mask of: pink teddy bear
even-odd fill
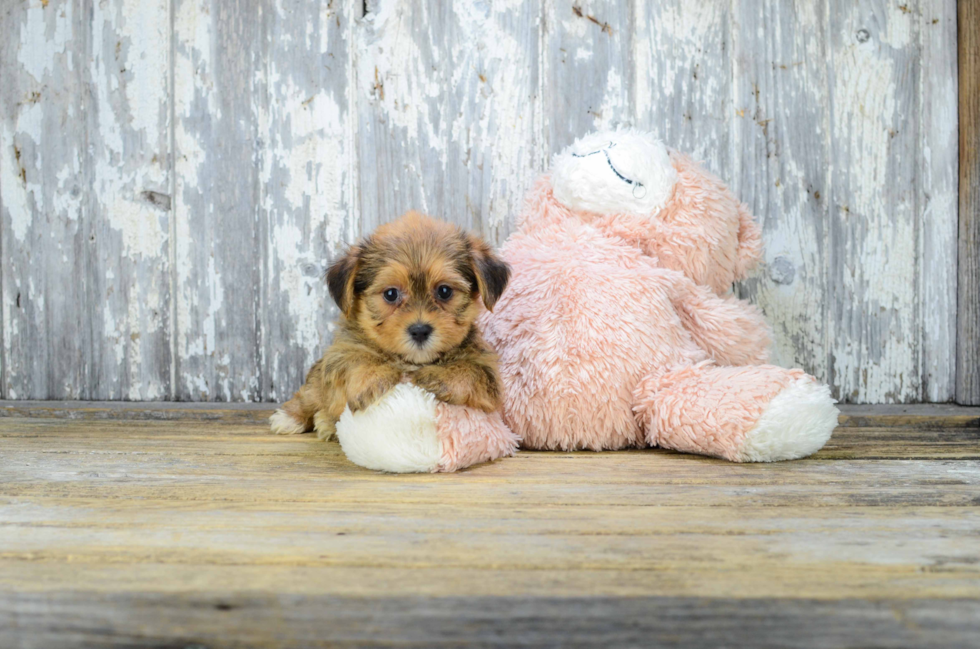
[[[631,129],[584,136],[556,156],[551,174],[541,178],[529,196],[515,232],[500,251],[512,269],[512,280],[493,311],[480,319],[486,340],[498,350],[505,392],[504,419],[528,448],[573,450],[660,447],[720,457],[739,462],[787,460],[811,455],[825,445],[836,425],[838,413],[828,388],[801,370],[766,365],[770,332],[759,310],[729,294],[734,281],[742,279],[761,257],[760,230],[750,215],[721,182],[684,155],[668,149],[653,136]]]

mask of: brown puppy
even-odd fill
[[[338,420],[348,405],[355,412],[371,405],[405,378],[447,403],[465,405],[493,413],[502,402],[496,355],[483,341],[473,322],[479,313],[478,298],[491,311],[509,279],[509,267],[494,256],[486,243],[454,226],[411,211],[396,221],[379,227],[370,237],[351,247],[347,254],[331,266],[327,273],[328,290],[342,312],[333,344],[310,370],[302,387],[271,419],[273,432],[284,434],[316,430],[320,439],[332,438]]]

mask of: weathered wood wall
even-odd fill
[[[304,0],[4,0],[0,5],[0,241],[2,249],[2,398],[241,400],[279,400],[287,397],[329,340],[334,309],[319,276],[346,243],[411,206],[457,221],[499,243],[508,235],[524,190],[553,153],[587,130],[624,124],[653,129],[670,145],[692,152],[731,184],[764,223],[766,267],[740,290],[764,308],[776,329],[776,361],[801,365],[830,382],[841,400],[861,402],[944,401],[955,397],[957,327],[957,29],[955,0],[864,1],[814,0],[510,1]]]

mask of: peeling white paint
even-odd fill
[[[920,11],[919,7],[910,8],[908,4],[894,3],[885,3],[884,8],[887,13],[887,19],[884,24],[884,28],[879,35],[880,42],[888,45],[895,49],[905,48],[912,42],[915,14]]]
[[[18,61],[24,71],[31,75],[38,84],[44,83],[46,75],[57,68],[59,57],[64,56],[67,44],[75,37],[72,30],[74,3],[64,3],[62,10],[54,12],[54,24],[50,25],[47,19],[48,13],[40,2],[31,2],[26,12],[26,18],[21,25],[19,37]]]
[[[731,125],[734,69],[740,62],[732,56],[732,12],[742,5],[717,2],[672,2],[636,3],[636,21],[649,27],[634,33],[631,54],[636,63],[633,112],[635,126],[652,129],[670,146],[687,152],[727,180],[731,180],[730,171],[737,158],[732,151],[733,130]],[[756,27],[754,22],[743,27],[746,32]]]
[[[427,51],[434,59],[427,61],[417,40],[410,36],[413,18],[419,18],[422,24],[427,24],[428,3],[415,7],[398,2],[380,2],[377,11],[364,18],[366,29],[359,32],[365,40],[358,44],[359,59],[358,90],[361,98],[375,102],[390,123],[401,129],[400,136],[416,146],[422,146],[442,165],[446,164],[446,138],[438,129],[440,109],[445,100],[446,89],[435,72],[447,72],[439,59],[439,48],[432,48]]]
[[[318,275],[311,277],[303,274],[303,268],[308,264],[314,264],[318,261],[302,251],[308,248],[308,242],[304,242],[300,228],[288,225],[276,225],[273,231],[272,244],[280,270],[278,277],[278,288],[287,294],[286,302],[294,339],[292,343],[310,351],[320,344],[320,329],[323,324],[318,319],[319,305],[310,298],[322,284],[322,278]]]
[[[133,129],[150,134],[154,133],[161,127],[161,113],[168,105],[161,101],[160,86],[168,83],[170,60],[168,22],[161,22],[162,17],[169,17],[169,0],[127,0],[121,4],[123,18],[119,37],[126,44],[127,66],[132,72],[132,66],[139,65],[138,77],[146,82],[140,83],[128,83],[125,90]]]
[[[149,206],[144,202],[120,195],[113,196],[107,190],[106,195],[108,202],[106,210],[107,220],[111,227],[119,232],[122,237],[124,254],[132,258],[158,258],[166,253],[166,246],[169,240],[169,232],[165,225],[165,216],[159,208]]]
[[[888,170],[890,130],[894,127],[900,127],[896,115],[894,62],[890,59],[876,56],[872,48],[854,46],[835,53],[834,95],[841,101],[854,106],[856,111],[835,111],[833,127],[837,133],[848,133],[848,139],[858,156],[853,172],[860,175],[850,184],[854,202],[848,207],[859,214],[880,214],[884,208],[882,191],[889,179],[885,174]]]
[[[612,68],[607,73],[605,93],[595,123],[596,130],[608,129],[616,127],[618,122],[616,118],[623,109],[623,99],[625,95],[623,79],[618,69]]]
[[[32,222],[32,211],[29,205],[29,188],[19,172],[20,164],[15,153],[14,134],[4,124],[0,139],[0,157],[0,186],[3,190],[3,207],[8,216],[12,232],[17,241],[24,241]]]
[[[640,113],[647,106],[683,90],[692,81],[691,62],[703,58],[706,45],[728,36],[717,32],[722,23],[720,19],[727,6],[714,2],[680,2],[676,4],[640,3],[637,8],[640,13],[638,18],[651,27],[636,32],[633,51],[636,58],[636,94]]]
[[[521,4],[491,6],[478,2],[460,2],[452,6],[459,41],[450,57],[459,63],[452,71],[451,86],[463,90],[470,101],[464,101],[452,119],[450,141],[459,156],[449,164],[489,179],[483,187],[467,187],[467,203],[482,223],[484,235],[492,239],[497,235],[501,244],[508,227],[514,206],[519,205],[533,177],[535,166],[534,150],[528,146],[537,102],[529,95],[532,87],[528,66],[529,54],[526,44],[519,41],[508,26],[521,20]]]

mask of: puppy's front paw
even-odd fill
[[[335,436],[336,430],[336,426],[338,418],[332,415],[325,410],[321,410],[316,413],[314,417],[314,429],[317,434],[318,439],[322,441],[331,441]]]
[[[354,413],[366,408],[377,401],[397,384],[400,377],[399,373],[391,370],[378,370],[380,371],[364,372],[352,378],[347,384],[347,404]]]
[[[451,403],[452,392],[442,377],[442,373],[436,368],[430,366],[420,368],[408,374],[408,376],[414,384],[433,395],[437,399]]]
[[[425,366],[409,375],[412,383],[434,395],[438,400],[455,405],[463,405],[489,412],[495,412],[498,406],[486,389],[482,389],[471,380],[469,373],[451,368],[436,366]]]
[[[444,372],[435,366],[426,366],[408,374],[412,383],[435,396],[438,400],[449,403],[461,403],[454,394],[444,376]]]

